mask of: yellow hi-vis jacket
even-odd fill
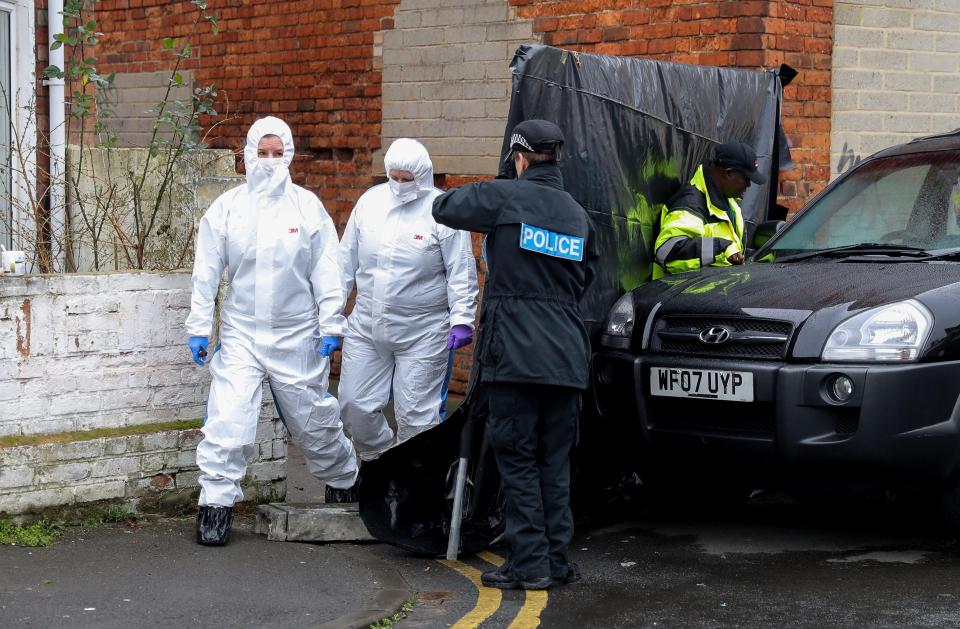
[[[741,209],[733,198],[727,200],[732,211],[733,219],[710,200],[702,164],[697,170],[688,184],[683,186],[670,200],[662,211],[660,230],[655,242],[655,263],[653,274],[654,279],[667,274],[698,270],[703,266],[729,266],[728,257],[737,252],[744,253],[743,236],[744,224]]]

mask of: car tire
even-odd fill
[[[955,478],[942,493],[940,497],[940,518],[942,527],[948,532],[952,534],[960,534],[960,478]]]

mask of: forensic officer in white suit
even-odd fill
[[[343,421],[362,459],[374,459],[394,443],[400,443],[439,422],[441,392],[451,351],[472,342],[478,286],[470,233],[438,225],[432,217],[432,200],[442,193],[433,186],[433,166],[425,146],[415,140],[403,138],[393,142],[384,156],[388,181],[366,191],[355,205],[340,244],[339,259],[345,299],[356,286],[357,298],[346,328],[339,393]],[[392,395],[398,432],[395,437],[382,411]]]
[[[248,131],[244,154],[247,182],[222,194],[204,215],[198,228],[191,309],[186,324],[194,360],[200,365],[207,363],[208,339],[212,328],[216,295],[223,270],[227,268],[230,290],[221,314],[220,345],[209,360],[212,379],[202,440],[197,449],[197,462],[202,472],[198,519],[198,543],[217,546],[227,543],[234,503],[244,497],[240,486],[255,439],[264,376],[268,376],[277,409],[292,438],[304,453],[309,470],[330,487],[347,489],[354,485],[358,472],[354,447],[343,431],[337,400],[328,394],[329,359],[319,354],[321,337],[342,335],[342,290],[337,263],[338,238],[333,223],[316,195],[292,183],[288,169],[295,153],[291,129],[277,117],[257,119]]]

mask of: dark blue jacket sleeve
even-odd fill
[[[432,214],[437,223],[457,229],[483,233],[489,233],[497,225],[504,199],[502,186],[491,182],[468,183],[443,194],[434,200]]]

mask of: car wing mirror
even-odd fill
[[[769,220],[759,224],[754,232],[752,244],[754,250],[760,248],[786,225],[786,221],[780,220]]]

